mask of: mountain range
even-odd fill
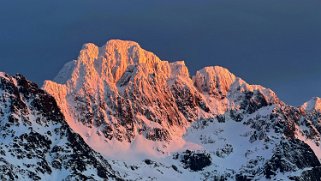
[[[144,50],[137,42],[120,40],[111,40],[101,47],[88,43],[83,46],[77,59],[66,63],[54,79],[45,81],[41,88],[21,75],[10,76],[5,73],[0,73],[0,161],[0,179],[5,180],[219,180],[235,180],[239,181],[256,180],[288,180],[307,181],[321,180],[321,149],[320,145],[321,123],[321,98],[313,98],[297,108],[286,104],[271,90],[262,86],[249,84],[226,69],[219,66],[206,67],[191,75],[183,61],[171,62],[162,60],[151,52]]]

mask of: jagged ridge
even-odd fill
[[[71,128],[81,135],[92,148],[101,153],[107,158],[113,158],[127,161],[134,158],[140,160],[146,157],[156,159],[160,157],[165,158],[161,163],[146,160],[146,164],[161,168],[174,175],[192,174],[181,169],[197,168],[200,172],[197,177],[201,179],[232,179],[242,180],[246,179],[283,178],[301,180],[317,178],[320,167],[320,123],[320,113],[288,106],[278,99],[274,92],[261,86],[248,84],[231,73],[227,69],[217,66],[204,68],[191,77],[183,61],[175,62],[161,61],[155,54],[142,49],[136,42],[117,40],[111,40],[101,47],[91,44],[84,45],[77,60],[67,63],[54,80],[57,82],[46,81],[43,87],[46,91],[55,97]],[[176,172],[169,171],[163,164],[174,162],[167,156],[177,152],[176,164],[183,163],[180,167],[172,166]],[[203,158],[206,164],[213,163],[205,168],[193,164],[198,157]],[[140,175],[133,176],[139,171],[135,171],[123,177],[140,179],[147,178]],[[139,170],[145,167],[134,165],[123,169]],[[287,153],[291,148],[297,148],[297,152]],[[307,157],[306,163],[302,164],[299,159]],[[241,159],[239,163],[234,163],[235,159]],[[199,150],[203,152],[193,154]],[[221,165],[215,164],[217,160]]]
[[[22,75],[17,75],[12,77],[4,73],[0,73],[0,141],[0,180],[74,180],[93,179],[98,180],[105,179],[116,180],[118,177],[115,171],[112,170],[108,162],[99,154],[86,145],[81,137],[70,129],[64,118],[53,97],[42,90],[35,84],[26,80]]]
[[[214,67],[207,67],[197,72],[191,80],[188,70],[183,61],[171,63],[159,59],[155,54],[142,49],[136,42],[116,40],[110,40],[101,48],[91,44],[84,45],[77,60],[66,64],[55,79],[57,83],[50,81],[45,82],[43,88],[55,97],[70,125],[80,122],[86,126],[94,126],[98,133],[105,136],[107,142],[113,140],[131,142],[137,134],[154,141],[170,140],[176,137],[181,137],[189,123],[201,118],[209,118],[233,109],[247,109],[252,112],[263,106],[280,101],[273,92],[260,86],[251,86],[231,73],[226,69],[218,66]],[[82,130],[76,130],[80,127],[74,126],[74,130],[83,135]],[[241,102],[243,97],[249,98],[249,102]],[[263,100],[264,105],[260,105]]]

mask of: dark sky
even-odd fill
[[[171,60],[185,60],[192,74],[197,70],[209,65],[220,65],[225,67],[248,82],[254,84],[260,84],[274,90],[282,100],[293,105],[298,105],[314,96],[321,96],[321,0],[174,0],[50,0],[46,1],[42,0],[2,0],[0,8],[0,70],[13,74],[19,72],[41,85],[44,79],[52,79],[63,65],[63,64],[76,58],[82,45],[88,41],[102,46],[106,41],[113,38],[133,40],[139,42],[142,47],[155,53],[162,59]]]

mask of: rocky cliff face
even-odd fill
[[[0,141],[0,180],[80,180],[93,179],[97,180],[110,179],[117,179],[117,175],[111,168],[109,164],[104,158],[87,146],[81,137],[70,129],[64,118],[53,97],[42,90],[35,84],[28,81],[21,75],[17,75],[12,77],[4,73],[0,73]]]
[[[101,47],[90,44],[84,45],[77,60],[67,63],[57,76],[54,81],[46,81],[43,88],[49,93],[55,97],[70,126],[85,139],[90,146],[108,158],[124,160],[139,160],[133,167],[125,166],[125,170],[130,168],[141,169],[139,161],[146,158],[158,159],[163,158],[160,162],[148,160],[148,165],[157,165],[166,171],[161,172],[173,172],[166,167],[166,163],[174,161],[178,166],[174,165],[175,174],[185,174],[181,169],[196,171],[199,178],[230,179],[244,180],[254,178],[261,179],[274,177],[281,178],[279,173],[285,174],[287,178],[300,179],[317,177],[316,172],[319,168],[320,150],[319,114],[317,100],[305,104],[300,108],[288,106],[278,99],[274,92],[269,89],[256,85],[250,85],[224,68],[218,66],[212,67],[206,67],[196,72],[196,76],[191,76],[183,61],[170,63],[159,59],[155,54],[142,49],[136,42],[117,40],[111,40]],[[145,178],[134,174],[128,174],[126,178]],[[234,159],[241,159],[237,164],[232,164]],[[174,155],[172,161],[163,161]],[[294,147],[295,151],[290,152]]]
[[[166,179],[195,180],[264,180],[268,179],[283,180],[320,180],[320,161],[321,157],[320,138],[320,122],[321,116],[317,100],[310,101],[298,108],[287,105],[278,99],[272,90],[256,85],[250,85],[224,68],[218,66],[202,68],[194,76],[190,75],[183,61],[174,62],[162,61],[156,55],[143,49],[136,42],[117,40],[111,40],[101,47],[91,44],[84,45],[77,60],[67,63],[53,81],[45,81],[43,89],[55,98],[41,102],[42,113],[46,119],[61,120],[66,119],[67,125],[62,121],[68,131],[70,128],[81,136],[72,141],[76,145],[84,145],[83,140],[91,147],[83,146],[92,156],[80,161],[93,160],[91,169],[100,168],[92,177],[96,179],[104,173],[104,177],[134,180],[162,180]],[[88,174],[86,170],[72,169],[77,174]],[[25,86],[26,92],[38,89],[33,86]],[[39,125],[46,130],[56,126]],[[50,139],[52,144],[47,150],[58,143]],[[91,151],[92,149],[102,154],[104,158]],[[38,134],[48,135],[47,131]],[[33,135],[32,131],[26,135]],[[24,110],[23,106],[18,109]],[[117,175],[113,170],[117,170]]]
[[[315,97],[310,100],[304,103],[301,107],[303,109],[308,112],[321,112],[321,98],[317,97]]]
[[[77,60],[67,63],[57,76],[54,81],[46,81],[43,88],[49,93],[54,96],[68,121],[74,130],[85,137],[86,132],[92,132],[107,143],[124,142],[130,143],[138,136],[151,141],[164,141],[161,146],[155,146],[155,149],[163,152],[170,151],[165,148],[168,141],[180,139],[191,122],[203,118],[211,118],[230,110],[235,111],[244,110],[248,112],[253,112],[262,107],[280,102],[271,90],[258,86],[251,86],[222,67],[207,67],[197,72],[193,79],[189,74],[188,70],[183,61],[170,63],[166,61],[161,61],[156,55],[141,48],[137,43],[129,41],[111,40],[101,47],[90,44],[84,45]],[[92,147],[96,146],[87,141]]]

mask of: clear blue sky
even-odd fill
[[[0,12],[0,70],[13,74],[19,72],[41,85],[44,79],[52,79],[64,63],[76,58],[82,45],[87,42],[91,42],[101,45],[113,38],[133,40],[139,42],[143,48],[155,52],[161,59],[172,60],[185,60],[192,74],[198,69],[211,65],[220,65],[225,67],[248,82],[254,84],[260,84],[274,90],[282,100],[293,105],[298,105],[314,96],[321,96],[321,0],[175,0],[73,0],[58,0],[54,1],[32,0],[25,1],[11,0],[1,1]]]

